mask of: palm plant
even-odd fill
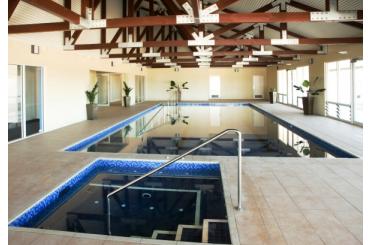
[[[181,101],[181,89],[190,89],[186,86],[188,82],[185,82],[180,85],[175,82],[176,81],[171,80],[170,82],[170,86],[168,90],[166,90],[168,91],[166,92],[175,90],[176,94],[176,100],[177,102]]]
[[[306,146],[305,142],[301,140],[300,140],[294,144],[294,146],[298,146],[302,147],[300,149],[300,153],[301,153],[305,156],[306,156],[310,155],[311,151],[310,152],[310,147],[308,146]]]
[[[127,97],[131,94],[129,93],[134,89],[132,88],[131,88],[127,85],[125,81],[123,81],[123,90],[126,97]]]
[[[189,82],[185,82],[181,84],[181,86],[174,81],[172,79],[170,82],[170,86],[168,90],[166,91],[172,91],[170,90],[177,89],[175,90],[180,91],[182,89],[188,89],[190,88],[186,87],[186,84]]]
[[[298,91],[302,91],[300,92],[305,93],[306,91],[307,97],[310,97],[312,95],[318,95],[326,90],[325,88],[315,89],[310,89],[310,85],[313,84],[315,84],[319,79],[319,77],[316,77],[313,82],[307,81],[309,80],[304,80],[302,84],[302,86],[293,85],[293,87]],[[307,88],[307,91],[304,90],[304,88]]]
[[[97,88],[98,90],[98,83],[96,83],[91,91],[87,90],[85,92],[87,98],[89,102],[89,104],[94,104],[95,99],[98,93]]]

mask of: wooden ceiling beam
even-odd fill
[[[298,39],[299,45],[310,45],[333,44],[359,43],[363,42],[363,37],[353,37],[351,38],[306,38]],[[271,45],[271,39],[215,39],[215,46],[236,46],[259,45]],[[143,41],[143,47],[188,47],[188,40],[169,40],[165,41]],[[119,48],[119,43],[105,43],[103,44],[99,43],[97,44],[78,44],[74,46],[75,50],[107,49]],[[144,36],[145,28],[138,37],[137,42]]]
[[[318,54],[318,50],[282,50],[278,51],[273,51],[273,55],[280,56],[289,56],[301,54],[304,55],[314,55]],[[248,50],[244,51],[217,51],[212,53],[212,57],[238,56],[247,57],[253,54],[252,50]],[[193,52],[161,52],[160,55],[162,57],[193,57]],[[119,54],[111,54],[110,53],[109,58],[124,58],[141,57],[141,54],[125,54],[127,55]]]
[[[54,22],[52,23],[45,23],[31,24],[11,25],[8,26],[8,34],[27,33],[48,32],[57,31],[68,31],[70,26],[68,22]]]
[[[71,31],[64,31],[63,34],[63,42],[64,46],[66,43],[67,38],[69,40],[71,37]],[[64,7],[71,10],[71,0],[64,0]],[[67,21],[66,23],[68,23]]]
[[[25,2],[33,6],[43,10],[63,19],[64,20],[70,22],[74,24],[79,24],[80,22],[80,15],[79,15],[74,12],[55,2],[51,0],[22,0]]]
[[[310,22],[310,12],[287,12],[285,13],[244,13],[224,14],[220,14],[219,17],[220,23],[255,23],[288,22]],[[154,16],[132,17],[120,18],[106,19],[106,28],[122,28],[127,27],[150,26],[176,25],[176,26],[180,31],[181,35],[185,34],[184,39],[191,39],[191,33],[194,29],[189,25],[183,25],[176,22],[176,15],[170,15],[166,16]],[[17,25],[22,26],[26,29],[28,27],[32,27],[33,24],[26,25]],[[9,33],[14,33],[12,27],[10,24],[9,29]],[[244,31],[241,31],[235,35],[238,36],[244,34]],[[36,31],[30,30],[24,32],[34,32]],[[57,31],[61,29],[58,28]],[[49,29],[48,31],[53,31]],[[68,30],[69,28],[64,29]],[[17,29],[19,30],[23,28]]]
[[[346,38],[302,38],[298,39],[299,44],[306,45],[336,44],[355,43],[363,43],[363,37],[348,37]],[[215,46],[236,46],[259,45],[271,45],[271,39],[265,39],[253,38],[251,39],[219,39],[215,40]],[[188,40],[169,40],[165,41],[143,41],[143,47],[147,48],[154,47],[188,47]],[[100,43],[96,44],[77,44],[74,46],[75,50],[105,49],[111,49],[119,47],[119,43]],[[137,36],[137,41],[141,40],[145,33],[146,29],[145,27],[141,34]]]
[[[14,12],[20,0],[8,0],[8,20],[10,19]]]
[[[93,6],[91,6],[92,4],[93,3],[89,0],[81,0],[81,16],[85,18],[86,16],[86,9],[87,7],[92,7],[92,13],[92,15],[98,6],[101,0],[95,0]],[[81,34],[83,30],[76,30],[72,35],[73,40],[72,43],[73,45],[76,44],[77,41]]]
[[[294,0],[291,0],[288,4],[291,6],[304,11],[312,12],[316,12],[323,11],[323,10],[318,9],[302,3]],[[359,29],[363,29],[363,24],[358,22],[338,22],[346,25],[351,26]],[[358,11],[358,18],[363,19],[362,15],[362,10]],[[327,6],[326,7],[327,9]]]

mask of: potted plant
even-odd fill
[[[97,88],[98,90],[98,83],[96,83],[91,91],[88,90],[86,91],[85,92],[87,99],[89,102],[89,104],[86,104],[87,116],[87,120],[93,120],[94,118],[94,114],[95,106],[94,101],[95,103],[95,99],[98,93]]]
[[[307,81],[309,80],[304,80],[301,86],[294,85],[294,86],[297,91],[301,91],[303,93],[307,92],[306,93],[307,96],[303,97],[302,98],[303,106],[303,110],[305,115],[309,115],[313,114],[314,102],[314,96],[319,95],[320,93],[325,91],[325,88],[315,89],[310,89],[311,84],[313,87],[317,81],[318,81],[319,77],[316,77],[313,82]],[[307,88],[307,91],[303,91],[305,90],[302,88]]]
[[[127,85],[125,81],[123,81],[123,89],[125,96],[123,98],[123,102],[125,103],[123,103],[125,107],[129,107],[131,103],[131,97],[129,96],[131,91],[134,89],[132,88],[131,88]]]
[[[170,80],[170,86],[168,90],[166,91],[171,91],[175,90],[176,94],[176,101],[179,102],[181,101],[181,90],[184,89],[190,89],[185,85],[189,82],[185,82],[180,85],[176,83],[176,82],[172,80],[171,82]]]
[[[269,95],[269,100],[271,104],[276,103],[277,95],[276,89],[274,88],[270,88]]]

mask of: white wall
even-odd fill
[[[189,90],[183,90],[182,100],[209,100],[209,76],[214,75],[220,76],[221,82],[221,99],[253,99],[253,75],[262,75],[266,80],[266,68],[246,68],[242,69],[238,72],[234,72],[233,68],[212,68],[208,69],[190,68],[182,68],[177,72],[170,68],[156,68],[152,69],[148,69],[145,85],[145,96],[146,100],[167,100],[169,95],[166,91],[169,87],[170,80],[173,80],[179,83],[188,82]]]
[[[87,119],[85,105],[86,103],[85,90],[90,89],[90,70],[104,71],[108,72],[127,73],[129,77],[133,77],[133,86],[134,84],[134,76],[137,74],[146,75],[146,69],[142,72],[139,67],[133,64],[126,64],[116,61],[114,67],[111,67],[111,63],[109,60],[101,59],[97,57],[84,55],[77,51],[64,51],[60,48],[51,47],[43,45],[40,46],[40,55],[31,54],[30,42],[35,40],[18,39],[16,35],[8,37],[9,48],[9,55],[8,60],[9,64],[14,64],[40,66],[44,67],[44,91],[43,95],[44,115],[44,130],[48,131]]]

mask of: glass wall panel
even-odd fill
[[[8,65],[8,142],[16,139],[22,138],[22,67],[18,65]]]
[[[41,121],[42,116],[41,89],[41,67],[26,66],[25,69],[25,110],[26,120],[26,136],[32,135],[40,132],[42,120]]]
[[[354,100],[354,119],[356,122],[363,123],[363,72],[363,60],[359,60],[353,63],[353,71],[354,91],[354,96],[353,94]]]

